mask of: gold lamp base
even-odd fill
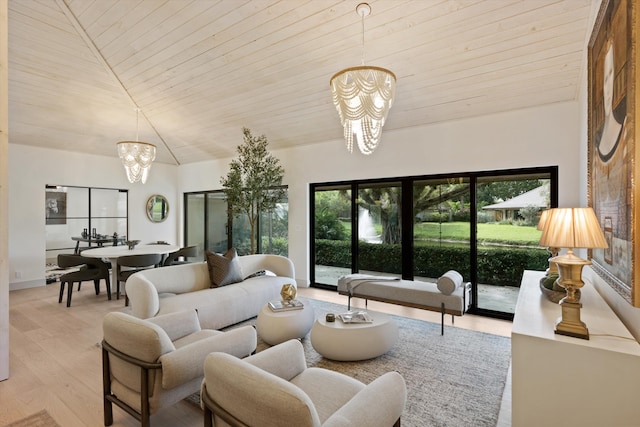
[[[550,260],[557,265],[559,274],[558,283],[567,290],[567,295],[559,302],[562,310],[562,315],[556,323],[555,333],[558,334],[589,340],[589,333],[585,323],[580,320],[580,310],[582,306],[580,302],[580,292],[577,291],[585,285],[581,278],[582,268],[586,265],[591,265],[590,261],[579,258],[571,250],[563,255],[555,257]]]
[[[562,312],[562,316],[557,320],[554,333],[561,335],[569,336],[589,340],[589,333],[585,323],[580,320],[580,309],[582,305],[581,303],[574,303],[563,301],[560,302]]]

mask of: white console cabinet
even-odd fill
[[[582,304],[581,317],[590,332],[590,339],[586,340],[554,334],[555,323],[561,312],[560,307],[546,299],[539,289],[539,280],[545,273],[525,270],[516,308],[512,331],[512,427],[549,427],[556,426],[569,427],[640,426],[640,346],[595,289],[588,282],[582,289]]]

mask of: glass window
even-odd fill
[[[352,273],[378,274],[412,280],[433,282],[451,268],[461,273],[465,281],[472,284],[471,312],[512,319],[523,270],[546,270],[548,253],[537,244],[541,233],[536,228],[541,209],[557,206],[557,166],[505,171],[473,172],[457,175],[444,175],[315,184],[311,184],[313,223],[313,233],[311,278],[312,286],[334,287],[341,275]],[[350,196],[353,191],[358,196],[354,199]]]

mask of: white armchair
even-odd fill
[[[217,426],[248,427],[359,427],[381,427],[400,426],[400,418],[406,403],[406,384],[398,372],[388,372],[367,385],[346,375],[321,368],[307,368],[303,347],[298,340],[290,340],[244,359],[239,359],[224,353],[212,353],[204,360],[205,379],[202,386],[201,397],[205,412],[205,427]]]
[[[225,352],[237,357],[245,357],[255,351],[257,340],[255,329],[249,325],[226,332],[211,330],[201,330],[196,310],[187,310],[143,320],[121,312],[108,313],[103,320],[103,330],[104,338],[102,344],[104,416],[105,427],[113,423],[112,403],[114,403],[140,421],[143,427],[150,426],[150,416],[161,408],[172,405],[199,390],[203,379],[203,361],[210,352]]]

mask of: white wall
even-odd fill
[[[285,169],[284,183],[289,186],[289,255],[296,267],[296,279],[301,286],[309,283],[309,221],[308,216],[309,196],[308,191],[310,183],[345,180],[490,170],[559,165],[559,206],[575,206],[580,202],[579,147],[579,124],[578,103],[568,102],[536,108],[396,131],[383,131],[382,143],[371,156],[364,156],[358,153],[348,154],[342,140],[284,150],[273,150],[273,154],[280,159]],[[181,192],[220,189],[220,177],[227,174],[229,159],[180,166]],[[260,129],[251,129],[254,134],[261,134]],[[238,144],[242,143],[240,130]]]
[[[163,240],[180,245],[178,235],[182,222],[178,201],[181,197],[177,186],[177,166],[153,163],[147,183],[130,184],[127,180],[124,169],[118,158],[97,156],[11,144],[9,144],[9,278],[11,290],[44,285],[44,279],[46,239],[44,202],[45,198],[45,184],[57,185],[129,189],[129,238],[147,242]],[[148,220],[145,209],[147,200],[152,194],[161,194],[168,198],[170,210],[168,219],[161,223],[153,223]]]
[[[7,170],[8,158],[8,99],[6,95],[8,91],[8,51],[7,36],[8,32],[7,17],[7,0],[0,0],[0,381],[7,379],[9,375],[9,276],[8,271],[9,257],[7,236],[9,223],[6,213],[8,209],[8,174]]]

